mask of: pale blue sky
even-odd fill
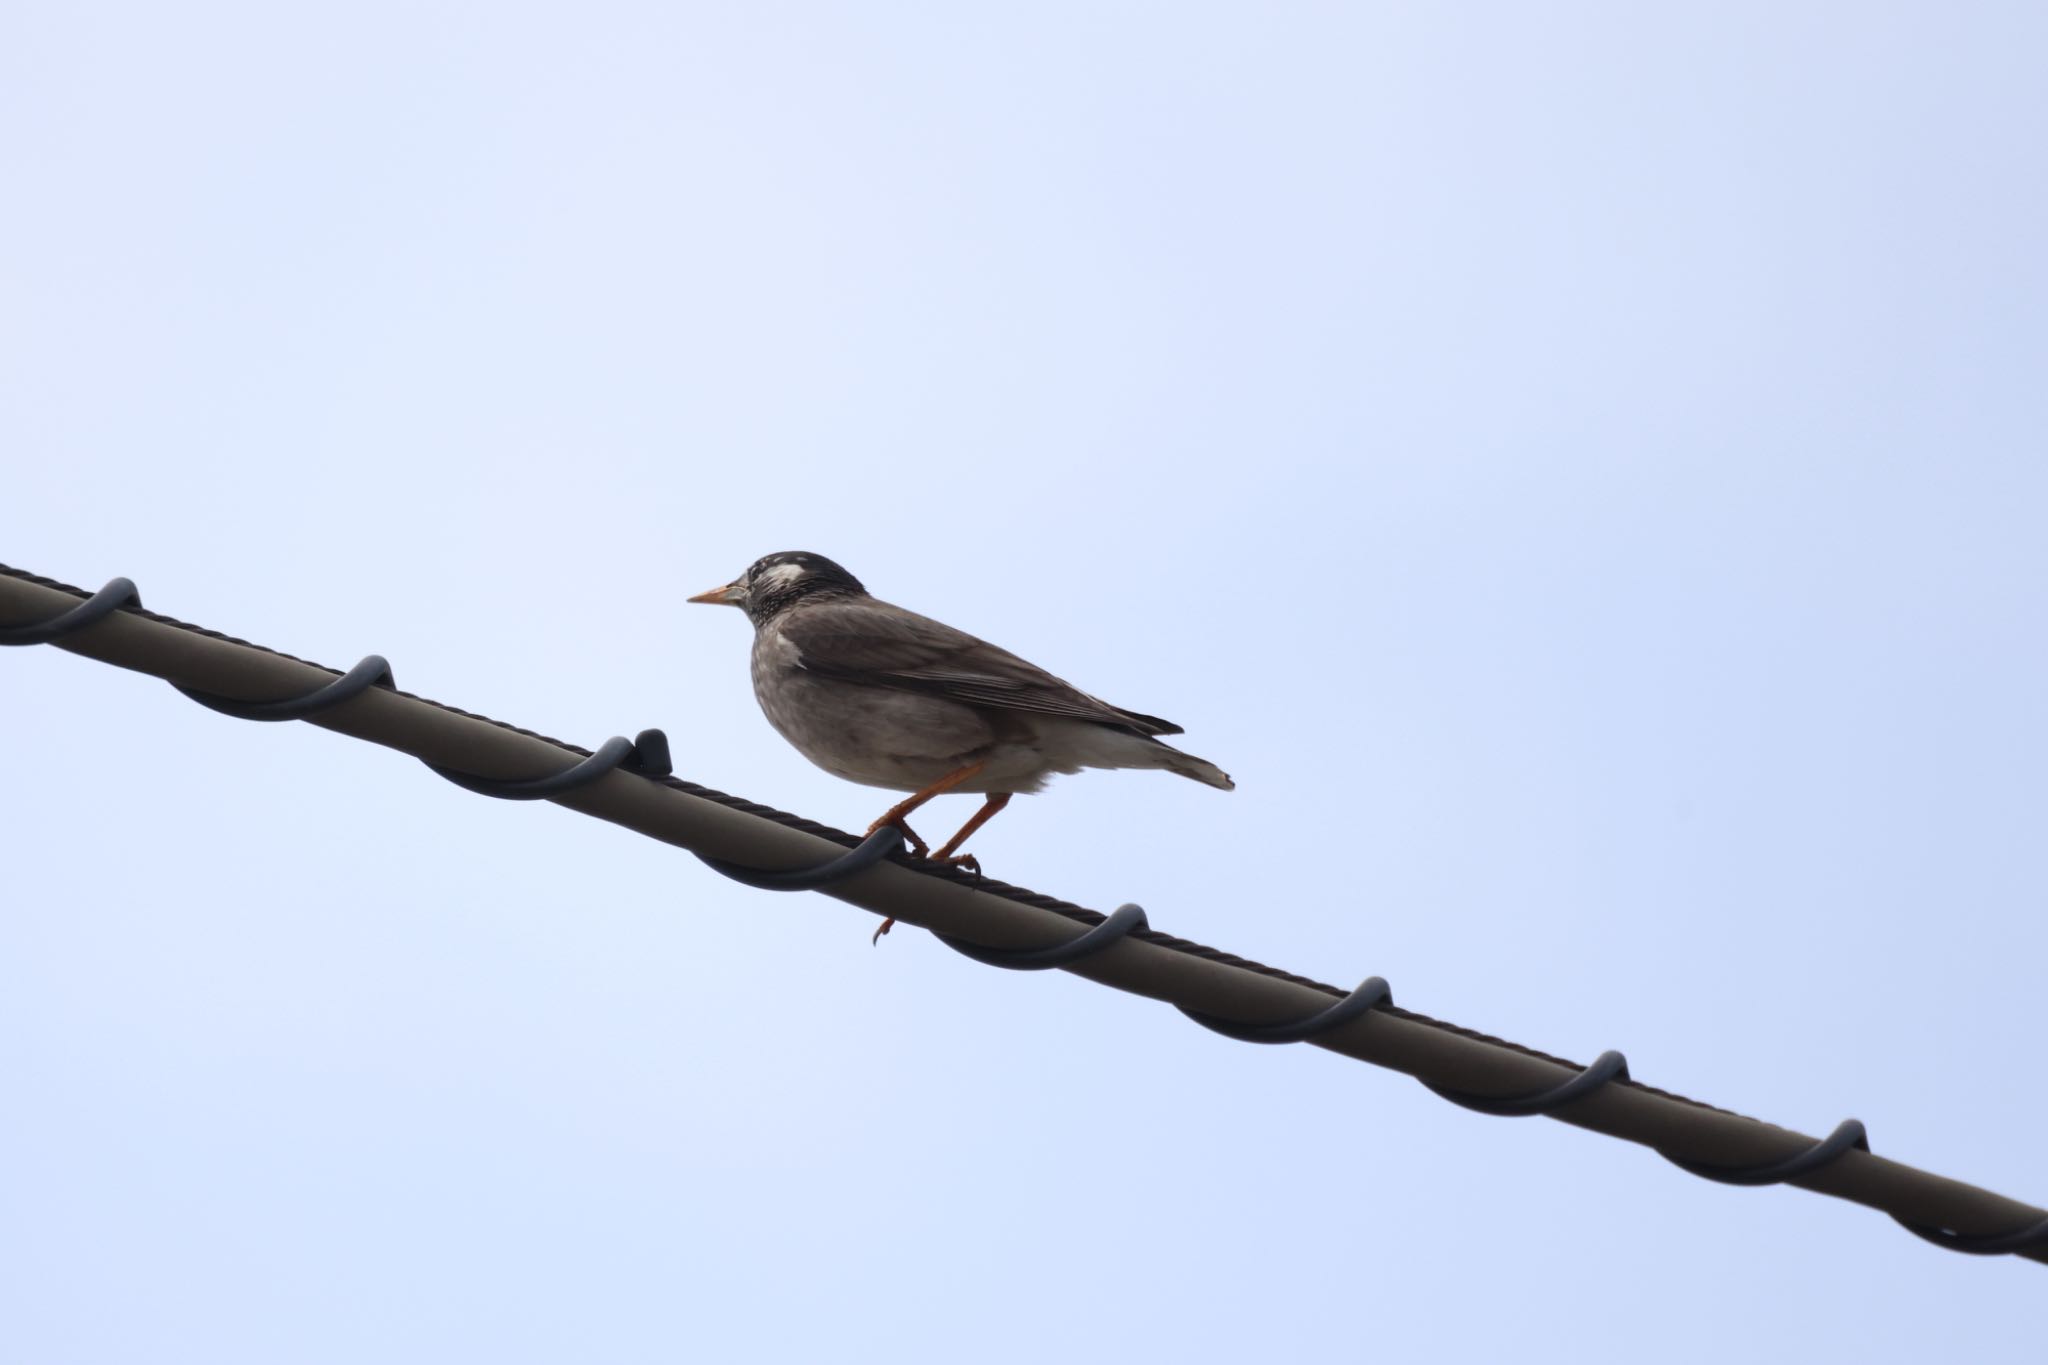
[[[1084,774],[1014,806],[974,843],[993,874],[1332,981],[1387,975],[1403,1004],[1580,1059],[1619,1046],[1644,1080],[1817,1133],[1854,1113],[1882,1152],[2037,1202],[2048,1200],[2038,998],[2047,953],[2048,277],[2048,12],[2038,5],[1062,6],[142,6],[12,7],[0,21],[0,560],[89,585],[126,573],[166,612],[339,666],[381,651],[409,689],[576,741],[664,726],[683,776],[857,829],[888,800],[810,769],[757,716],[739,617],[680,605],[772,549],[828,552],[885,596],[1000,641],[1120,704],[1171,717],[1241,785],[1229,796],[1157,773]],[[1247,1049],[1081,980],[998,974],[824,899],[748,892],[672,850],[559,810],[479,801],[388,753],[310,729],[232,723],[149,681],[41,648],[0,656],[7,886],[0,932],[0,1308],[9,1359],[40,1362],[806,1359],[2037,1360],[2043,1268],[1940,1254],[1862,1210],[1795,1191],[1721,1189],[1586,1132],[1462,1113],[1402,1078],[1306,1049]]]

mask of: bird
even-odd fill
[[[919,858],[980,872],[979,862],[959,848],[1017,795],[1039,792],[1052,776],[1086,769],[1162,769],[1222,790],[1234,790],[1234,780],[1214,764],[1164,743],[1158,736],[1184,733],[1178,724],[1106,703],[1016,655],[948,625],[875,598],[848,570],[819,553],[792,551],[765,555],[726,585],[687,598],[688,602],[739,607],[753,624],[751,671],[755,697],[771,726],[814,765],[853,783],[911,793],[871,823],[868,834],[894,824]],[[947,792],[984,794],[984,805],[935,852],[911,830],[907,818],[932,799]]]

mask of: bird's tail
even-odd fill
[[[1232,778],[1213,763],[1162,744],[1170,756],[1165,766],[1174,773],[1222,790],[1235,790],[1235,784]]]

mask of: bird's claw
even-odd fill
[[[869,827],[865,834],[871,836],[883,828],[892,826],[898,830],[907,844],[910,857],[925,859],[929,853],[929,845],[904,822],[900,820],[889,820],[885,818],[874,822]]]
[[[913,857],[936,865],[963,869],[978,879],[983,875],[978,858],[973,854],[932,856],[926,848],[921,846],[913,851]],[[876,929],[871,937],[871,946],[878,945],[881,938],[889,933],[898,921],[893,916],[888,918]]]
[[[952,854],[943,848],[935,854],[922,847],[912,851],[912,856],[919,860],[933,865],[952,868],[961,868],[978,877],[982,874],[976,854]]]

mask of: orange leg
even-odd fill
[[[975,762],[949,773],[892,807],[869,826],[868,835],[891,824],[903,828],[921,857],[923,852],[920,841],[909,835],[905,822],[908,815],[936,796],[943,794],[980,773],[985,766],[985,762]]]
[[[954,853],[971,835],[1007,805],[1012,798],[1013,792],[989,793],[984,804],[956,834],[932,856],[933,861],[948,862],[963,862],[972,861],[971,857],[955,858]],[[978,864],[974,870],[979,871]]]
[[[979,865],[971,855],[956,855],[954,851],[984,824],[1009,803],[1014,793],[990,793],[984,804],[970,819],[937,853],[929,855],[931,861],[959,865],[966,865],[979,875]],[[897,920],[892,917],[883,922],[871,938],[871,943],[878,943],[880,938],[889,932]],[[908,828],[898,820],[898,827],[908,833]],[[926,856],[920,847],[919,857]]]
[[[888,825],[898,826],[911,846],[913,856],[925,858],[929,848],[907,825],[907,816],[933,798],[950,790],[981,772],[985,766],[985,762],[976,762],[951,772],[892,807],[869,826],[868,835]],[[942,856],[948,856],[971,831],[995,812],[985,807],[942,851]],[[896,920],[887,918],[871,938],[871,944],[890,931]]]

